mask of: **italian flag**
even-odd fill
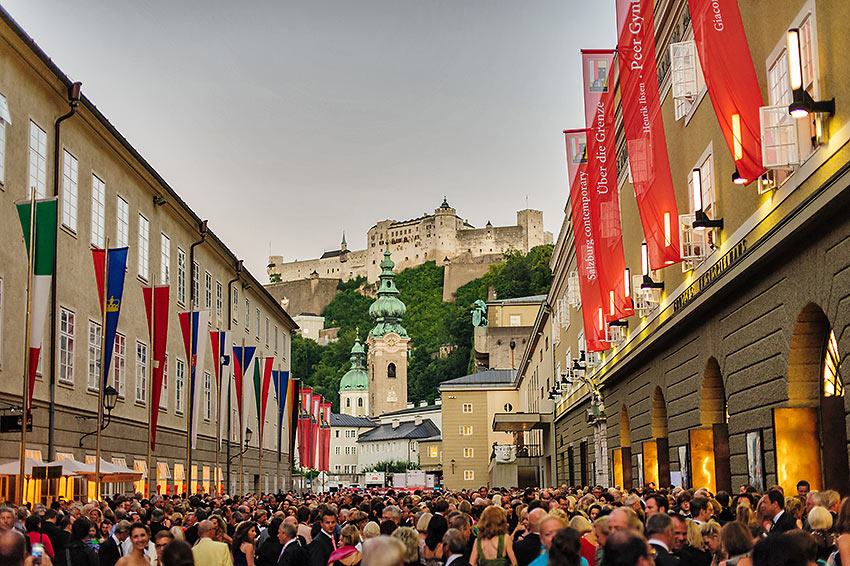
[[[31,287],[29,291],[31,300],[28,361],[29,397],[26,401],[27,413],[31,412],[33,392],[36,371],[44,337],[45,324],[50,303],[50,295],[56,251],[57,219],[57,197],[35,201],[34,227],[30,227],[32,206],[31,201],[21,201],[16,203],[25,241],[27,253],[29,254],[31,233],[34,237],[33,257],[28,259],[32,264],[33,278]]]

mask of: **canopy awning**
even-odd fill
[[[493,423],[493,431],[498,432],[519,432],[528,431],[536,429],[543,429],[546,425],[550,425],[553,421],[551,414],[527,413],[518,412],[516,413],[495,413]]]
[[[108,462],[101,459],[100,470],[101,482],[108,483],[134,482],[138,481],[142,478],[142,474],[131,469]],[[96,477],[95,463],[85,464],[85,470],[82,470],[75,475],[86,477],[89,481],[95,481]]]

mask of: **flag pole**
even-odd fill
[[[186,477],[188,478],[186,491],[189,497],[193,495],[192,491],[191,448],[192,426],[194,414],[194,392],[196,385],[196,371],[194,355],[194,311],[195,307],[194,286],[194,265],[190,268],[192,271],[190,293],[189,328],[189,334],[188,338],[189,346],[190,381],[187,418],[187,439],[186,452],[187,458]]]
[[[153,401],[153,371],[148,379],[147,396],[150,406],[147,425],[147,456],[146,463],[147,475],[146,482],[147,492],[146,497],[150,497],[152,493],[151,478],[152,440],[151,431],[153,412],[158,410]],[[158,363],[156,356],[156,348],[155,303],[156,287],[153,283],[151,286],[151,305],[150,324],[151,350],[153,361],[151,367],[155,370]]]
[[[216,392],[217,396],[216,431],[216,456],[214,478],[215,476],[215,486],[216,496],[221,494],[219,467],[220,463],[221,439],[221,391],[223,382],[222,369],[221,348],[220,337],[221,339],[220,329],[217,325],[216,333],[219,338],[218,342],[217,351],[215,352],[218,383]]]
[[[278,432],[278,441],[277,445],[278,451],[276,462],[276,485],[280,478],[281,443],[282,435],[282,426],[283,422],[282,415],[282,406],[281,401],[286,392],[283,388],[282,377],[279,359],[276,364],[278,368],[277,379],[278,411],[277,416],[278,424],[277,428]]]
[[[243,401],[243,408],[240,412],[240,439],[239,470],[239,481],[240,491],[239,496],[244,495],[244,481],[243,456],[245,451],[243,447],[244,441],[244,418],[243,414],[246,408]],[[243,377],[242,381],[243,387],[243,392],[237,392],[237,396],[244,392],[245,369],[244,365],[245,353],[245,340],[243,336],[242,340],[242,344],[240,364],[240,368],[243,373]]]
[[[262,482],[263,445],[263,431],[264,433],[263,411],[265,403],[265,399],[263,399],[264,368],[261,367],[259,396],[261,404],[258,408],[258,430],[259,434],[258,447],[258,487],[257,492],[262,495],[263,480]]]
[[[108,235],[105,239],[104,258],[102,310],[101,345],[100,368],[101,377],[99,387],[99,396],[97,428],[95,474],[95,500],[100,502],[101,486],[101,478],[100,471],[102,436],[102,427],[104,407],[104,392],[108,377],[104,372],[105,365],[106,339],[105,331],[106,325],[106,309],[108,293],[109,240]]]
[[[19,504],[24,505],[24,487],[26,450],[27,424],[29,419],[30,409],[28,402],[29,398],[29,380],[30,365],[29,360],[32,295],[32,289],[34,273],[35,233],[35,187],[32,187],[30,197],[30,226],[28,258],[27,303],[25,318],[25,346],[22,399],[22,422],[20,456],[20,472],[17,490]]]

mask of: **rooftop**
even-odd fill
[[[442,406],[439,404],[433,404],[425,406],[418,406],[385,413],[381,414],[381,418],[396,416],[402,416],[410,414],[414,414],[422,412],[433,411],[440,411]]]
[[[342,414],[332,413],[330,425],[333,427],[358,427],[362,428],[367,427],[371,428],[375,426],[375,423],[367,418],[362,417],[358,417]]]
[[[516,371],[511,369],[489,369],[484,371],[445,381],[440,384],[440,389],[449,388],[461,388],[481,386],[509,386],[513,385]]]
[[[440,431],[434,423],[429,419],[423,419],[421,424],[417,425],[414,421],[399,423],[397,427],[393,429],[393,423],[389,423],[378,426],[360,435],[357,442],[369,442],[390,440],[413,439],[421,439],[430,438],[440,435]]]
[[[534,295],[536,296],[517,297],[515,298],[489,300],[485,302],[488,304],[494,304],[527,303],[542,303],[547,297],[547,295]]]

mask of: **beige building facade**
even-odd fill
[[[318,259],[284,262],[282,256],[270,256],[268,274],[274,280],[278,278],[284,282],[306,279],[313,277],[347,280],[363,276],[371,283],[378,280],[384,250],[389,249],[393,260],[399,269],[418,266],[430,260],[440,265],[457,262],[473,265],[495,263],[501,261],[505,251],[516,250],[526,253],[533,247],[553,242],[553,234],[544,231],[542,211],[529,209],[517,211],[517,225],[495,227],[488,222],[484,228],[475,228],[457,215],[457,211],[445,201],[431,214],[425,213],[420,217],[406,221],[382,220],[367,231],[367,249],[354,251],[348,250],[344,237],[340,249],[326,252]],[[481,275],[480,269],[470,268],[469,280]]]
[[[201,330],[200,340],[207,351],[205,366],[199,369],[196,385],[201,390],[199,446],[193,451],[191,491],[215,489],[217,452],[223,476],[226,469],[226,434],[221,449],[216,446],[218,398],[208,331],[231,329],[233,343],[256,346],[258,355],[273,358],[276,369],[289,370],[291,334],[298,326],[216,235],[84,95],[74,115],[62,123],[60,140],[55,139],[55,119],[67,112],[70,81],[7,14],[0,9],[0,58],[0,102],[9,111],[0,121],[0,230],[7,245],[0,249],[0,400],[8,407],[20,407],[28,258],[14,204],[28,197],[28,188],[34,186],[39,197],[59,195],[58,257],[55,275],[56,303],[47,316],[45,340],[34,390],[33,431],[27,437],[27,451],[42,460],[71,456],[82,462],[95,457],[94,435],[79,444],[83,434],[94,429],[99,396],[100,312],[90,247],[129,247],[128,261],[121,312],[108,381],[120,394],[103,439],[103,458],[142,471],[149,480],[151,493],[181,491],[188,481],[186,443],[189,373],[177,312],[194,308],[210,311],[210,326]],[[146,427],[151,403],[152,359],[141,289],[152,284],[171,286],[165,380],[159,407],[158,441],[148,471],[146,465]],[[284,463],[277,474],[276,400],[272,392],[262,439],[258,423],[248,424],[255,432],[245,459],[245,490],[269,490],[289,486],[287,435],[282,435]],[[19,435],[6,433],[0,437],[0,460],[18,459]],[[224,417],[232,419],[233,454],[240,450],[234,411]],[[229,492],[237,488],[238,460],[233,460]],[[258,475],[258,447],[264,450],[264,472]],[[105,493],[121,489],[110,483]],[[58,172],[58,186],[51,181]],[[51,320],[56,334],[51,338]]]

